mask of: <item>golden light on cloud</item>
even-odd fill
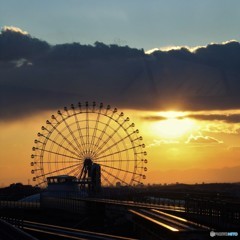
[[[17,27],[13,26],[5,26],[1,29],[4,31],[11,31],[23,34],[24,35],[28,35],[28,32],[24,31],[21,29]]]

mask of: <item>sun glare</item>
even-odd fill
[[[166,118],[166,120],[157,121],[152,124],[152,130],[157,134],[162,137],[167,138],[178,138],[189,132],[193,129],[194,125],[194,121],[190,119],[184,117],[185,114],[182,112],[169,111],[167,112],[161,112],[159,115]]]
[[[159,112],[159,115],[168,119],[173,119],[181,117],[184,117],[186,114],[184,112],[172,111],[168,111],[164,112]]]

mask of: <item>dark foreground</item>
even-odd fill
[[[52,198],[46,197],[42,193],[41,204],[25,203],[20,203],[16,201],[16,196],[22,194],[11,195],[15,200],[7,199],[11,196],[6,194],[6,188],[2,197],[5,201],[1,201],[0,216],[3,220],[22,229],[22,230],[39,239],[132,239],[161,239],[165,240],[172,239],[211,239],[210,232],[215,235],[219,232],[229,233],[234,235],[240,228],[240,205],[239,196],[240,184],[212,184],[190,185],[177,184],[168,186],[151,186],[134,189],[119,189],[109,190],[108,200],[103,200],[103,198],[94,198],[82,200],[77,199],[72,196],[67,198],[63,196]],[[4,204],[2,204],[10,201],[11,205]],[[66,235],[70,231],[72,235]]]

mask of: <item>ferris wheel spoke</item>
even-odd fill
[[[106,132],[106,131],[110,124],[113,119],[113,117],[116,112],[117,111],[113,111],[111,115],[112,116],[109,116],[107,123],[105,125],[103,130],[102,130],[100,135],[95,145],[96,146],[98,146],[101,140],[102,138],[103,140],[103,137]]]
[[[65,157],[73,159],[77,160],[76,159],[82,160],[82,159],[78,157],[78,158],[64,154],[62,154],[58,152],[50,151],[51,150],[42,149],[43,152],[47,152],[52,154]]]
[[[45,164],[58,163],[79,163],[79,161],[42,161],[41,163]]]
[[[114,169],[122,172],[129,173],[135,175],[140,175],[140,174],[130,171],[124,169],[118,168],[115,167],[102,164],[100,165],[103,166],[107,168]]]
[[[118,123],[118,120],[122,117],[123,117],[124,114],[122,113],[121,112],[116,120],[115,120],[119,125],[113,132],[110,136],[109,134],[108,137],[101,145],[97,150],[98,153],[108,142],[109,142],[118,131],[122,128],[124,128],[123,126],[128,120],[129,122],[129,118],[127,118],[121,123],[122,124]],[[126,132],[126,129],[125,130]]]
[[[100,120],[101,109],[103,108],[100,107],[97,115],[97,120],[96,118],[93,134],[91,139],[90,148],[92,148],[94,147],[95,137],[96,139],[96,133],[98,128],[99,118]]]
[[[69,149],[58,143],[54,140],[53,140],[50,138],[43,135],[42,136],[51,142],[55,144],[61,148],[62,148],[68,152],[71,153],[76,156],[78,157],[80,156],[75,153],[77,152],[74,152]]]
[[[79,173],[80,165],[80,164],[74,168],[70,171],[69,171],[67,175],[71,176],[72,173],[75,177],[76,176],[75,173],[76,172],[78,171]]]
[[[77,127],[79,138],[83,147],[85,145],[85,143],[84,138],[80,127],[78,117],[75,111],[75,108],[74,111],[74,115],[75,121],[77,125]],[[84,153],[84,152],[83,148],[81,148],[81,152]]]
[[[64,123],[73,139],[75,143],[79,150],[81,149],[81,147],[76,137],[71,128],[64,117],[63,118],[62,114],[60,114]]]
[[[114,135],[118,132],[122,125],[119,125],[117,129],[114,130],[112,134],[108,136],[108,138],[104,141],[103,142],[100,146],[100,147],[97,148],[96,153],[97,155],[99,151],[105,146],[106,146],[107,143],[111,140]]]
[[[41,182],[37,184],[35,185],[38,186],[39,186],[47,182],[47,180],[45,180]]]
[[[112,173],[105,171],[107,170],[101,169],[101,171],[105,172],[105,173],[110,175],[115,179],[116,179],[121,182],[122,182],[127,185],[129,185],[127,182],[122,179],[121,179],[117,176],[112,174]]]
[[[120,143],[125,141],[127,139],[131,137],[131,135],[132,135],[136,132],[133,132],[129,134],[123,138],[118,141],[113,143],[113,144],[103,149],[102,151],[94,153],[97,155],[100,155],[105,152],[109,150]],[[106,143],[108,142],[104,142],[105,145],[107,146]]]
[[[52,171],[49,172],[41,175],[40,176],[36,176],[36,178],[44,177],[45,176],[55,173],[60,172],[67,169],[72,168],[80,164],[75,164],[73,165],[59,169]]]
[[[53,127],[60,136],[73,148],[76,152],[77,153],[79,154],[79,150],[72,144],[72,142],[67,139],[56,127],[52,125]]]
[[[90,152],[89,145],[90,140],[89,139],[89,116],[88,107],[88,103],[86,103],[86,151],[85,149],[86,153],[89,153]]]
[[[134,179],[132,179],[132,181],[138,183],[138,184],[142,184],[142,182],[138,180]],[[142,176],[141,174],[140,176]]]
[[[75,176],[78,180],[79,178],[80,173],[79,169],[81,169],[78,167],[80,166],[76,167],[72,174],[74,175],[72,176]]]
[[[103,179],[107,182],[108,182],[109,185],[111,185],[111,182],[107,179],[109,178],[105,177],[105,176],[102,172],[101,177],[103,177]]]
[[[117,154],[128,151],[134,149],[135,149],[142,146],[143,145],[136,145],[138,146],[129,147],[131,148],[126,148],[122,150],[120,150],[116,152],[111,153],[106,155],[101,156],[100,154],[99,157],[94,158],[97,160],[97,159],[101,159],[107,157]]]
[[[95,163],[99,163],[103,162],[107,163],[114,162],[134,162],[138,161],[135,159],[125,160],[119,159],[116,159],[112,160],[95,160],[97,161],[94,160]]]

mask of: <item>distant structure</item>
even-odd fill
[[[64,175],[57,175],[59,176],[55,176],[47,177],[47,185],[48,183],[47,191],[51,192],[53,191],[68,192],[72,192],[79,191],[79,185],[78,185],[76,177],[72,176]]]

